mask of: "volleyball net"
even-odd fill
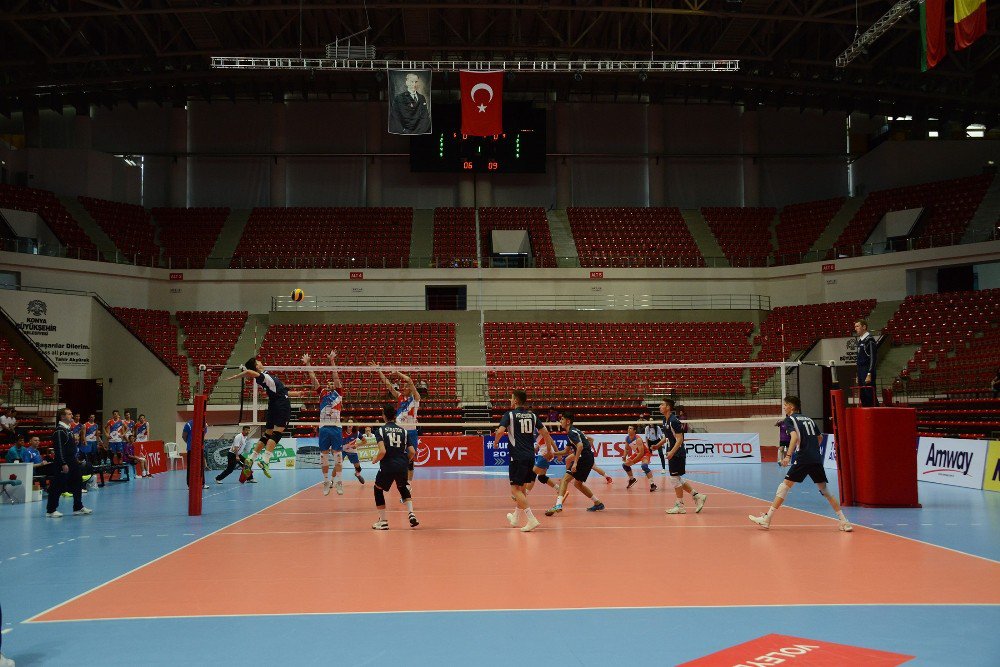
[[[341,423],[360,430],[383,423],[382,405],[396,402],[395,392],[406,391],[411,381],[419,394],[418,420],[422,434],[486,433],[495,429],[503,412],[509,409],[512,391],[523,390],[527,395],[527,406],[551,425],[563,411],[573,413],[576,424],[585,430],[597,428],[625,430],[627,426],[660,419],[659,403],[668,398],[675,402],[674,410],[692,429],[710,431],[744,422],[771,422],[780,417],[782,396],[798,393],[798,364],[786,362],[719,363],[701,364],[465,366],[323,366],[277,365],[266,368],[288,388],[293,408],[292,426],[298,434],[314,431],[320,426],[319,396],[308,373],[312,372],[322,388],[331,385],[335,371],[342,388]],[[250,380],[244,380],[241,423],[257,427],[265,423],[267,408],[266,393]]]

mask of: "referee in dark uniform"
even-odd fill
[[[858,337],[857,352],[857,383],[860,389],[860,402],[862,407],[874,407],[878,405],[875,386],[877,357],[877,342],[868,329],[868,322],[864,319],[857,319],[853,326]]]
[[[73,494],[73,512],[77,515],[87,515],[93,512],[84,506],[82,500],[82,472],[77,455],[77,444],[69,429],[73,419],[71,409],[65,408],[59,411],[59,422],[53,436],[53,448],[55,456],[55,473],[49,488],[47,503],[46,518],[59,518],[63,516],[58,510],[60,496],[65,490]]]

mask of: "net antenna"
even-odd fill
[[[859,34],[858,5],[856,0],[855,6],[856,12],[856,28],[855,37],[851,45],[835,59],[835,65],[842,68],[846,66],[860,55],[866,55],[869,47],[904,17],[919,6],[923,0],[901,0],[892,6],[889,11],[877,20],[863,33]]]
[[[364,16],[366,27],[344,37],[336,37],[335,41],[326,45],[326,58],[332,60],[373,60],[375,56],[375,47],[367,43],[367,35],[371,30],[370,20],[368,14],[367,3],[366,0],[363,4]],[[360,44],[351,42],[360,36],[364,36]],[[302,57],[300,47],[300,58]]]

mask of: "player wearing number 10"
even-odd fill
[[[522,512],[526,520],[521,532],[529,532],[535,529],[540,523],[534,516],[527,502],[525,487],[536,479],[533,471],[535,434],[547,441],[551,440],[549,432],[537,415],[526,408],[527,398],[526,392],[518,389],[512,392],[510,405],[512,410],[505,412],[496,431],[494,441],[498,443],[505,434],[509,432],[509,479],[515,504],[515,511],[506,515],[511,527],[516,527]]]
[[[831,495],[827,487],[828,482],[823,465],[817,426],[812,419],[800,414],[801,406],[800,399],[795,396],[787,396],[783,402],[783,409],[786,416],[785,425],[790,435],[789,449],[781,463],[786,466],[790,463],[792,456],[799,450],[795,464],[790,467],[783,482],[779,485],[772,505],[763,515],[757,516],[749,515],[749,519],[764,528],[768,528],[773,514],[783,503],[788,492],[795,484],[803,481],[807,475],[816,483],[818,490],[828,501],[837,516],[839,530],[849,533],[854,529],[843,513],[838,500]]]

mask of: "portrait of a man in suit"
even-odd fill
[[[430,99],[430,71],[390,71],[389,88],[390,102],[388,131],[394,134],[415,135],[428,134],[432,131]]]

